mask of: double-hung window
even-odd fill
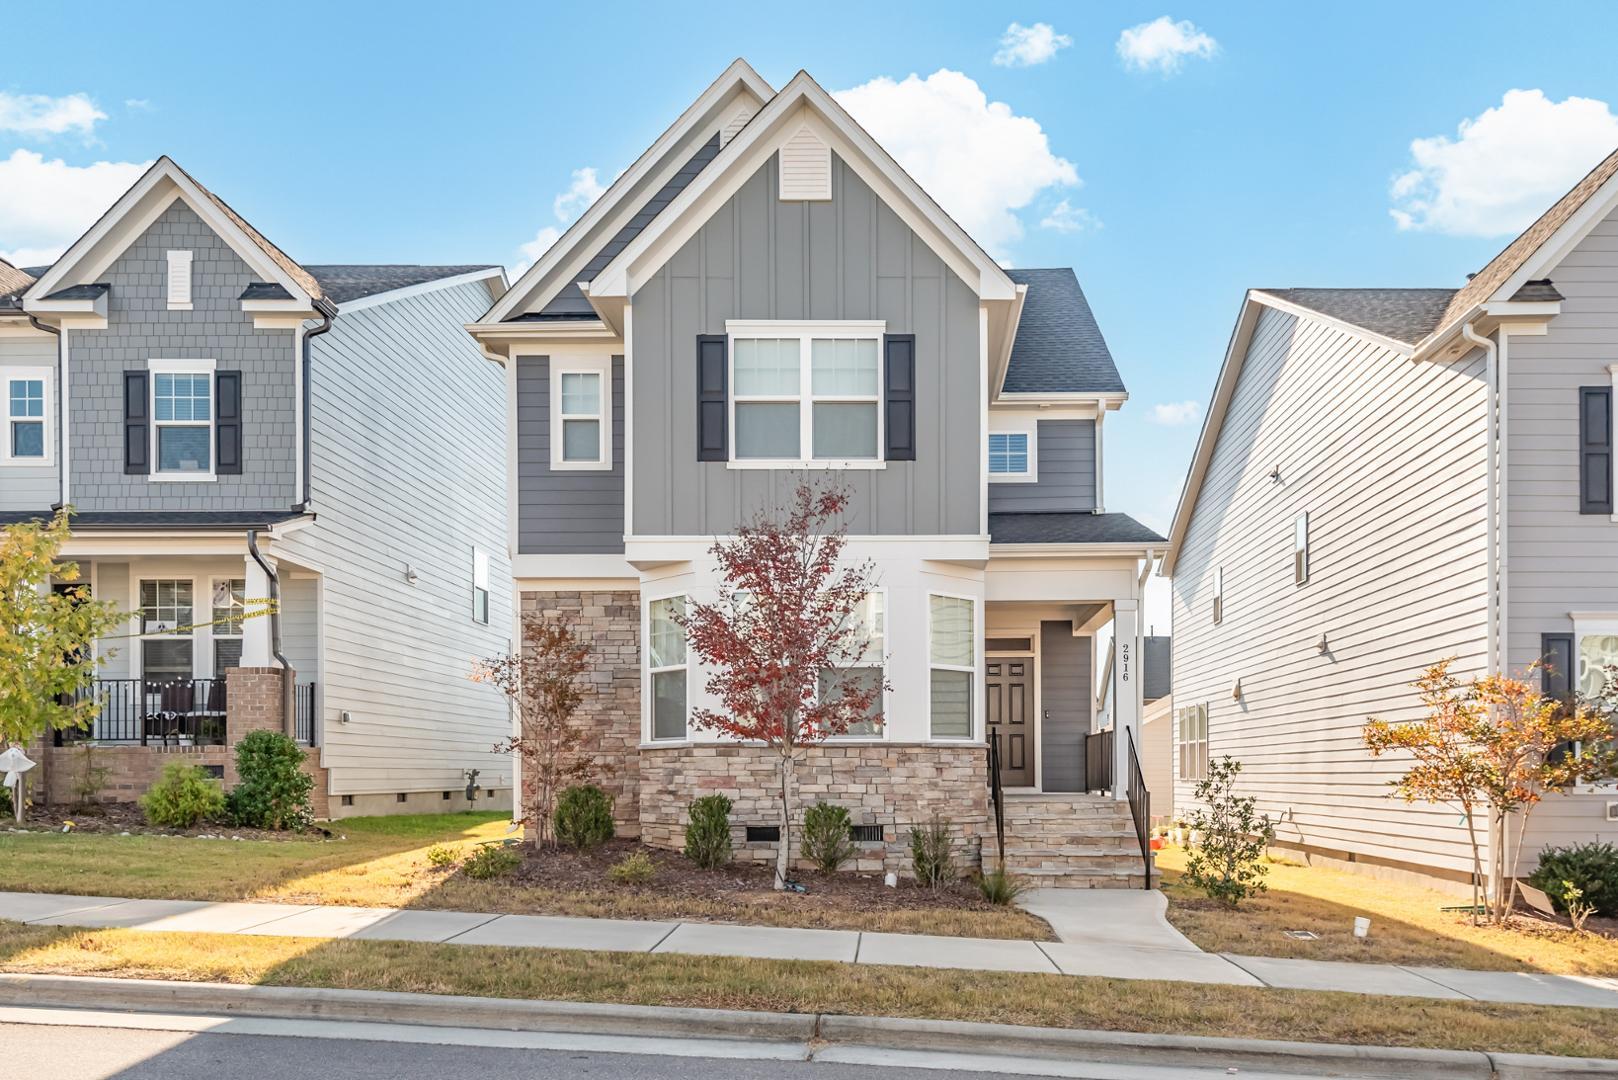
[[[223,678],[227,669],[240,666],[243,649],[243,622],[245,614],[246,579],[218,579],[212,582],[212,616],[213,674],[214,678]]]
[[[1183,780],[1201,780],[1207,777],[1208,749],[1208,708],[1205,703],[1181,708],[1178,712],[1179,729],[1178,734],[1178,755],[1179,777]]]
[[[1036,428],[1030,426],[1023,429],[990,430],[989,439],[989,475],[991,482],[1034,482],[1037,478],[1036,453]]]
[[[864,718],[851,723],[844,734],[852,738],[880,738],[884,731],[884,694],[881,690],[885,679],[885,598],[881,589],[868,592],[851,618],[852,638],[846,664],[822,673],[819,680],[819,691],[822,696],[832,692],[840,685],[849,685],[860,690],[876,692],[869,711]]]
[[[40,465],[49,463],[51,446],[49,435],[51,410],[49,400],[50,372],[45,369],[13,369],[5,373],[5,420],[4,446],[0,448],[0,462],[18,465]]]
[[[188,579],[142,579],[139,586],[142,675],[150,683],[163,683],[193,678],[193,582]]]
[[[1216,567],[1214,571],[1214,576],[1212,602],[1212,622],[1216,625],[1222,623],[1224,615],[1224,593],[1222,568]]]
[[[212,479],[214,474],[213,454],[214,436],[214,361],[152,360],[150,364],[152,396],[154,478],[163,479]]]
[[[551,404],[550,417],[551,467],[556,470],[608,470],[613,467],[611,361],[607,356],[553,356],[551,360]]]
[[[733,463],[773,467],[810,464],[836,465],[880,462],[882,457],[881,368],[882,323],[817,323],[795,324],[733,322],[728,326],[731,335]]]
[[[929,593],[930,735],[936,739],[970,739],[974,733],[975,676],[976,672],[976,626],[975,601],[971,598]]]
[[[678,595],[651,600],[648,606],[648,668],[651,687],[651,735],[654,741],[684,739],[687,734],[687,694],[688,674],[685,630],[678,620],[685,612],[686,597]]]

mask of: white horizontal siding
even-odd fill
[[[1393,861],[1460,869],[1470,866],[1469,848],[1456,810],[1392,799],[1388,785],[1403,769],[1397,758],[1374,759],[1364,750],[1360,732],[1368,716],[1408,720],[1421,714],[1411,683],[1434,660],[1456,655],[1461,673],[1480,670],[1486,650],[1485,397],[1483,362],[1476,354],[1454,364],[1420,364],[1324,323],[1268,309],[1261,313],[1173,575],[1174,706],[1209,704],[1209,757],[1231,756],[1243,763],[1242,788],[1279,822],[1279,839]],[[1310,514],[1311,580],[1301,588],[1293,583],[1293,520],[1305,510]],[[1215,568],[1223,568],[1223,624],[1211,623],[1211,589]],[[1178,813],[1191,804],[1193,784],[1177,777],[1174,804]],[[1317,649],[1324,633],[1330,652]]]

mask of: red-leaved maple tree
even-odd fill
[[[774,888],[784,889],[788,878],[795,764],[804,748],[848,732],[851,725],[869,720],[879,724],[884,681],[856,678],[855,667],[867,659],[870,628],[858,617],[875,583],[872,563],[845,565],[847,489],[833,481],[812,482],[802,477],[788,506],[761,510],[730,538],[717,540],[710,550],[722,575],[714,602],[690,604],[677,619],[707,672],[706,690],[722,707],[693,709],[692,726],[769,747],[777,758],[780,801],[780,834]]]

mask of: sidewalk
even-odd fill
[[[1024,905],[1052,923],[1061,943],[828,930],[376,908],[135,899],[0,892],[0,918],[31,924],[166,932],[241,934],[724,956],[1195,982],[1493,1002],[1618,1008],[1618,979],[1269,958],[1203,953],[1166,923],[1162,894],[1124,891],[1037,890]]]

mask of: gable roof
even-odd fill
[[[1065,268],[1005,270],[1011,280],[1027,289],[1001,393],[1125,393],[1126,389],[1073,269]]]
[[[367,297],[444,279],[487,271],[500,271],[501,267],[491,264],[424,265],[416,264],[311,264],[305,268],[322,290],[324,296],[336,304],[350,303]]]
[[[1456,293],[1455,289],[1429,288],[1283,288],[1257,291],[1405,344],[1415,345],[1437,328]]]
[[[22,294],[34,283],[34,276],[0,258],[0,310],[15,309],[20,310]]]

